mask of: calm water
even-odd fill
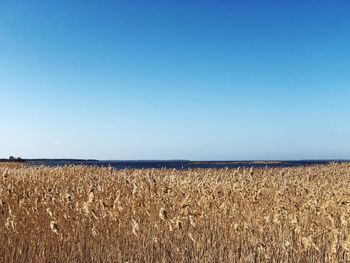
[[[304,166],[320,164],[325,164],[333,162],[350,162],[347,160],[313,160],[291,161],[284,161],[261,163],[249,161],[242,161],[237,162],[233,161],[199,161],[201,162],[193,161],[108,161],[86,160],[55,159],[41,159],[39,160],[28,160],[28,163],[32,165],[58,166],[69,165],[84,165],[102,167],[107,167],[109,166],[118,169],[140,169],[155,168],[159,169],[163,168],[168,169],[178,169],[201,168],[221,168],[256,167],[285,167]]]

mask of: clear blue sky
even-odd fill
[[[12,155],[24,157],[122,159],[178,159],[209,160],[350,158],[350,4],[346,1],[262,1],[164,1],[54,1],[34,0],[30,1],[2,0],[0,6],[0,158]]]

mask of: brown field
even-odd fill
[[[248,170],[212,169],[199,169],[186,171],[164,170],[119,170],[74,166],[57,168],[33,167],[6,164],[0,166],[0,262],[281,262],[350,262],[350,164],[335,164],[308,167]]]

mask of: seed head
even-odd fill
[[[59,229],[58,225],[56,221],[51,221],[50,224],[50,229],[56,234],[58,234]]]
[[[169,219],[167,212],[164,208],[161,208],[159,213],[159,217],[163,220],[165,220],[165,221]]]

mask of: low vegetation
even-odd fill
[[[264,169],[196,169],[183,171],[173,170],[119,170],[81,166],[71,166],[54,168],[42,167],[30,167],[23,164],[10,165],[2,164],[0,170],[0,262],[350,262],[350,164],[333,164],[307,167]]]

